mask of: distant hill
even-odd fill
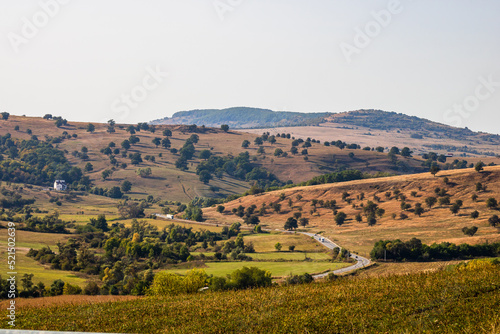
[[[157,120],[152,121],[151,124],[189,124],[204,125],[207,127],[218,127],[222,124],[228,124],[232,129],[251,128],[297,126],[317,125],[322,122],[331,113],[311,113],[289,112],[278,112],[266,109],[262,109],[245,107],[236,107],[224,109],[208,109],[176,112],[171,118],[167,117]]]
[[[328,123],[333,123],[364,127],[370,129],[412,131],[428,136],[432,134],[438,134],[447,138],[464,139],[468,137],[480,135],[482,141],[500,141],[500,136],[491,134],[474,132],[467,128],[458,128],[414,116],[404,115],[406,114],[372,109],[351,111],[339,113],[321,112],[316,113],[294,112],[279,112],[266,109],[243,107],[235,107],[224,109],[203,109],[177,112],[173,116],[152,121],[151,124],[167,124],[171,125],[188,124],[204,125],[208,127],[218,127],[222,124],[227,124],[233,129],[271,128],[282,127],[313,126]]]

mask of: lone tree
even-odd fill
[[[417,203],[416,202],[414,211],[415,215],[421,216],[424,212],[424,208],[422,207],[421,203]]]
[[[455,203],[450,207],[450,211],[454,214],[456,215],[459,211],[460,209],[460,205],[458,203]]]
[[[92,133],[96,132],[95,131],[95,126],[91,123],[90,122],[87,126],[86,131]]]
[[[474,167],[477,172],[480,173],[484,168],[483,169],[484,165],[485,164],[481,161],[478,161],[480,162],[476,163],[475,167]]]
[[[496,215],[491,216],[488,220],[489,224],[494,227],[497,227],[495,226],[499,225],[500,221],[499,217]]]
[[[471,213],[471,218],[476,219],[479,217],[479,212],[476,210]]]
[[[285,229],[288,230],[296,229],[298,227],[297,220],[293,217],[289,217],[285,223],[284,226]]]
[[[8,119],[10,115],[8,112],[2,112],[1,115],[3,120],[8,120]]]
[[[248,148],[250,144],[251,143],[247,140],[245,140],[243,141],[241,146],[244,148]]]
[[[171,143],[169,139],[168,138],[168,137],[164,138],[163,138],[161,142],[162,148],[163,146],[166,150],[167,149],[171,147]]]
[[[429,208],[433,208],[431,207],[436,204],[437,200],[436,197],[427,197],[425,200],[426,204]]]
[[[471,237],[477,232],[478,228],[479,227],[473,226],[469,228],[467,227],[462,228],[462,232],[466,235],[471,236]]]
[[[430,169],[430,173],[435,177],[435,176],[440,170],[439,166],[437,165],[432,165]]]
[[[152,141],[152,142],[156,147],[157,148],[161,143],[161,138],[157,137],[155,137]]]
[[[121,187],[121,191],[125,193],[126,193],[130,191],[132,187],[132,183],[130,181],[126,180],[122,182]]]
[[[217,208],[217,212],[222,213],[224,212],[225,208],[223,205],[219,205]]]
[[[149,177],[152,173],[152,171],[150,167],[146,167],[148,168],[139,168],[136,170],[136,174],[140,176],[141,178],[145,178]]]
[[[103,180],[105,180],[109,178],[113,173],[113,171],[109,169],[105,169],[107,170],[104,170],[101,174]]]
[[[166,130],[163,130],[163,136],[168,137],[172,137],[172,131],[168,129],[164,129]]]
[[[225,132],[228,132],[229,128],[229,125],[226,124],[222,124],[220,128]]]
[[[278,252],[281,251],[282,247],[282,244],[278,242],[279,243],[276,243],[274,247],[275,247],[275,248]]]
[[[493,209],[497,208],[498,204],[497,200],[495,198],[491,197],[492,198],[488,198],[486,202],[486,206],[489,208]]]
[[[345,222],[346,217],[347,219],[347,215],[343,212],[338,212],[335,216],[334,221],[335,219],[335,223],[339,226],[343,225]]]

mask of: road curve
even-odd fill
[[[350,253],[350,258],[351,258],[357,261],[354,265],[331,271],[335,274],[340,274],[363,268],[369,265],[372,262],[368,259],[353,253]],[[321,244],[329,249],[340,248],[343,248],[338,245],[330,240],[322,236],[313,233],[303,232],[297,232],[311,237],[312,237]],[[319,278],[324,278],[330,273],[328,272],[316,275],[312,277],[316,279]]]
[[[350,253],[350,258],[351,258],[357,261],[354,265],[331,271],[335,274],[340,274],[363,268],[369,265],[372,262],[368,259],[353,253]],[[285,231],[277,229],[276,231],[284,232],[289,233],[300,233],[314,238],[314,239],[325,247],[332,250],[336,248],[342,249],[342,247],[330,240],[320,235],[312,233],[307,232],[303,232]],[[211,226],[224,226],[221,224],[199,222],[181,219],[174,218],[174,219],[167,218],[167,216],[160,214],[156,214],[156,216],[162,219],[171,221],[176,222],[204,225]],[[323,278],[327,276],[329,272],[315,275],[313,275],[313,279]],[[241,228],[246,229],[252,229],[247,227],[242,226]],[[268,229],[263,229],[270,232],[272,230]]]

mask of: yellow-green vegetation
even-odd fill
[[[207,262],[202,267],[208,275],[221,276],[226,276],[234,271],[243,267],[253,266],[263,270],[271,272],[273,277],[282,277],[290,275],[300,275],[306,273],[313,274],[342,268],[351,265],[347,263],[297,261],[272,261],[268,262],[264,261],[254,262],[226,262]],[[186,269],[171,269],[165,271],[169,273],[184,274],[186,273]]]
[[[280,233],[273,233],[269,234],[260,234],[245,236],[245,243],[253,243],[256,252],[276,252],[275,245],[279,242],[282,246],[282,250],[288,250],[288,246],[295,245],[295,252],[324,252],[326,248],[311,238],[302,234]]]
[[[17,328],[24,329],[75,331],[102,331],[130,333],[217,333],[226,332],[249,333],[411,333],[497,333],[500,326],[498,311],[500,304],[500,278],[498,265],[490,264],[477,264],[439,272],[372,278],[344,278],[332,282],[225,292],[182,295],[165,298],[149,298],[129,301],[78,306],[67,305],[39,308],[19,309]],[[57,314],[57,317],[48,317],[47,314]]]
[[[304,252],[298,252],[282,251],[280,252],[258,253],[252,253],[248,254],[252,259],[257,260],[278,260],[293,261],[308,260],[306,259],[315,260],[328,260],[332,258],[332,257],[325,253],[309,252],[310,253]]]
[[[53,250],[57,250],[56,244],[59,242],[65,243],[70,236],[62,234],[40,233],[18,230],[16,232],[16,261],[15,266],[19,279],[24,274],[34,274],[33,283],[43,282],[47,287],[55,280],[60,279],[71,284],[76,284],[82,287],[85,283],[85,278],[77,276],[73,273],[69,271],[54,270],[47,266],[42,265],[26,255],[30,248],[39,249],[45,246],[49,246]],[[7,265],[7,229],[0,229],[0,269],[2,273],[9,272]]]

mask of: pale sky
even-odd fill
[[[0,0],[0,110],[13,114],[39,116],[49,113],[77,121],[105,121],[112,118],[120,122],[135,123],[165,117],[182,110],[244,106],[303,112],[339,112],[360,109],[379,109],[419,116],[443,123],[496,133],[500,109],[500,0],[416,0],[410,1],[300,0]]]

